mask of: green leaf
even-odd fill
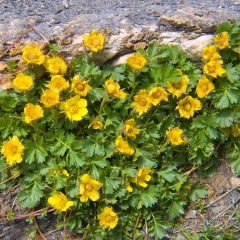
[[[180,81],[181,73],[182,72],[177,69],[173,68],[174,67],[170,64],[162,64],[152,69],[150,74],[155,81],[157,83],[165,87],[166,87],[169,81],[173,82],[177,82]]]
[[[108,166],[109,164],[106,159],[102,158],[101,159],[97,159],[93,161],[92,160],[92,164],[93,164],[101,168],[104,168]]]
[[[48,48],[49,46],[49,51],[53,53],[57,53],[61,51],[61,46],[57,44],[49,44]]]
[[[157,186],[150,186],[145,189],[144,189],[140,195],[140,200],[138,206],[140,209],[143,206],[147,207],[151,207],[153,205],[158,201],[159,191]]]
[[[0,90],[0,109],[3,111],[10,112],[14,110],[19,102],[19,100],[15,94],[11,94],[6,92],[7,91]]]
[[[46,151],[42,145],[43,145],[43,138],[37,138],[39,139],[34,142],[30,142],[29,140],[26,144],[25,159],[26,162],[30,164],[36,161],[38,163],[43,163],[48,155],[47,151]]]
[[[232,26],[232,24],[228,22],[220,24],[217,26],[216,34],[217,32],[217,34],[225,31],[229,32],[231,30]]]
[[[186,204],[186,202],[182,201],[173,201],[169,207],[167,211],[171,218],[175,218],[179,216],[184,213],[184,207]]]
[[[94,88],[90,91],[89,96],[91,102],[92,102],[101,100],[105,95],[105,90],[102,88]]]
[[[221,109],[228,108],[229,106],[229,100],[227,94],[222,94],[220,98],[216,100],[216,105],[215,103],[216,108]]]
[[[233,82],[238,81],[239,81],[240,77],[238,71],[236,67],[232,67],[234,66],[231,64],[227,64],[226,69],[226,74],[229,81],[233,83]]]
[[[191,201],[195,202],[198,198],[203,198],[207,195],[208,191],[205,187],[197,185],[194,185],[191,190],[189,197]]]
[[[104,183],[104,190],[106,194],[110,194],[114,193],[114,190],[118,189],[120,185],[121,183],[122,185],[122,179],[114,178],[112,178],[106,177]]]
[[[18,200],[20,204],[23,208],[31,208],[35,207],[39,204],[41,199],[44,195],[43,191],[42,191],[44,188],[44,184],[39,181],[35,181],[35,182],[22,189],[18,194]]]
[[[233,169],[235,174],[238,176],[240,176],[240,155],[239,157],[230,159],[230,165],[232,169]]]
[[[82,167],[86,163],[86,159],[82,153],[71,150],[70,150],[67,155],[67,159],[69,162],[70,166]]]
[[[230,127],[232,124],[234,120],[233,113],[231,110],[224,110],[219,113],[218,113],[216,117],[217,117],[217,122],[219,127],[223,128]]]
[[[154,225],[154,233],[155,239],[163,239],[165,236],[166,238],[167,232],[165,228],[164,229],[161,223],[160,224],[158,223]]]
[[[159,176],[165,179],[166,181],[170,182],[174,182],[176,180],[177,176],[176,167],[169,167],[167,168],[162,170],[158,172]]]

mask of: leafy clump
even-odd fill
[[[146,50],[141,49],[127,60],[126,64],[115,67],[104,66],[100,69],[93,60],[91,51],[95,54],[103,49],[105,40],[101,33],[94,32],[84,37],[84,44],[91,49],[74,57],[68,65],[58,51],[52,51],[46,56],[39,45],[34,44],[23,47],[23,59],[28,65],[28,69],[16,75],[13,81],[14,90],[0,92],[0,103],[1,159],[0,163],[1,169],[0,178],[4,183],[1,188],[8,188],[8,182],[3,180],[16,176],[20,185],[18,200],[22,208],[34,208],[41,204],[54,209],[60,220],[64,220],[68,228],[77,233],[86,235],[91,239],[140,239],[144,232],[158,240],[164,237],[171,226],[171,221],[184,213],[184,209],[189,201],[194,201],[207,195],[206,189],[197,184],[191,185],[188,170],[196,167],[203,171],[211,170],[219,160],[218,153],[219,146],[223,146],[231,165],[236,173],[240,175],[240,152],[238,146],[240,131],[240,111],[239,107],[240,97],[240,23],[219,25],[213,46],[207,46],[203,51],[203,70],[199,69],[177,46],[162,46],[155,43],[149,45]],[[64,218],[64,212],[70,212]]]

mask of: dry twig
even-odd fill
[[[208,204],[208,205],[203,208],[204,209],[209,207],[220,200],[226,196],[234,190],[240,186],[240,184],[238,184],[238,185],[234,187],[227,192],[222,195],[212,202]]]

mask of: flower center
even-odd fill
[[[127,131],[127,133],[131,134],[132,133],[134,132],[134,128],[130,126]]]
[[[151,95],[155,98],[159,98],[161,94],[159,94],[161,93],[157,91],[155,92]]]
[[[204,91],[207,91],[208,90],[208,86],[209,85],[206,84],[202,85],[201,89]]]
[[[147,102],[145,98],[141,98],[139,101],[139,105],[144,106],[148,103]]]
[[[108,222],[112,222],[114,219],[114,217],[109,215],[106,216],[106,221]]]
[[[189,103],[185,103],[184,105],[184,109],[187,111],[189,111],[191,108],[191,104]]]
[[[85,186],[85,190],[90,191],[92,191],[93,188],[91,184],[86,184]]]
[[[135,65],[141,65],[141,60],[137,59],[135,59],[134,62]]]
[[[176,83],[173,84],[173,85],[176,89],[180,89],[182,86],[181,80],[180,82]]]
[[[78,111],[78,107],[76,105],[72,105],[71,107],[70,105],[69,112],[72,114],[76,114]]]
[[[13,145],[9,147],[11,148],[10,149],[12,154],[16,154],[18,151],[18,150],[17,146]]]
[[[78,83],[76,86],[77,90],[81,91],[84,90],[84,85],[82,83]]]
[[[31,54],[30,52],[29,59],[34,59],[38,56],[33,52]]]
[[[100,41],[99,43],[99,39],[95,38],[96,39],[93,39],[92,43],[94,47],[95,45],[95,47],[99,45]]]

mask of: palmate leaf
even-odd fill
[[[166,168],[158,172],[159,176],[166,180],[166,181],[170,182],[174,182],[176,179],[178,175],[177,170],[176,172],[176,167],[169,167],[167,168]]]
[[[150,207],[156,203],[157,203],[159,194],[159,190],[157,186],[152,185],[143,190],[142,191],[140,194],[140,196],[138,204],[138,208],[142,208],[142,206],[146,207]]]
[[[71,166],[82,167],[86,162],[86,158],[83,153],[72,150],[69,150],[67,154],[66,158],[70,165]]]
[[[191,201],[195,201],[199,198],[203,198],[207,195],[208,191],[204,186],[199,186],[198,184],[194,184],[196,185],[192,186],[189,197]]]
[[[213,103],[216,108],[219,109],[224,109],[229,107],[233,104],[237,103],[239,98],[239,94],[237,88],[233,86],[231,86],[224,84],[227,86],[225,86],[216,93],[213,99]]]
[[[186,202],[184,201],[178,200],[180,201],[173,201],[168,208],[167,211],[171,218],[175,218],[179,216],[184,213],[184,207],[186,204]]]
[[[119,188],[120,184],[123,184],[123,179],[116,178],[106,177],[104,183],[104,191],[106,194],[110,194],[114,193],[115,190]]]
[[[216,115],[217,119],[218,126],[222,128],[230,127],[234,121],[234,112],[233,112],[230,110],[223,110]]]
[[[240,79],[240,75],[239,74],[238,69],[231,64],[228,64],[226,67],[226,75],[228,80],[233,83],[234,82],[239,80]]]
[[[158,66],[151,70],[151,76],[155,81],[157,83],[164,87],[166,87],[169,81],[173,82],[177,82],[180,81],[181,73],[180,71],[176,69],[170,64],[161,64],[163,65],[158,65]]]
[[[21,190],[18,194],[18,200],[20,204],[23,208],[31,208],[36,207],[39,203],[41,199],[44,195],[43,191],[44,187],[44,184],[41,182],[36,180],[31,184]]]
[[[227,148],[226,155],[230,162],[230,165],[233,170],[237,176],[240,176],[240,152],[238,146],[235,144],[230,144],[230,145],[225,148]]]
[[[37,137],[35,141],[35,142],[30,141],[26,141],[25,161],[30,164],[34,162],[41,163],[43,163],[48,155],[48,154],[43,145],[43,137]]]
[[[19,100],[16,94],[12,93],[11,94],[6,92],[7,91],[4,91],[0,89],[0,109],[3,111],[9,112],[13,111],[19,102]]]
[[[230,165],[234,172],[237,176],[240,176],[240,156],[237,158],[230,159]]]

